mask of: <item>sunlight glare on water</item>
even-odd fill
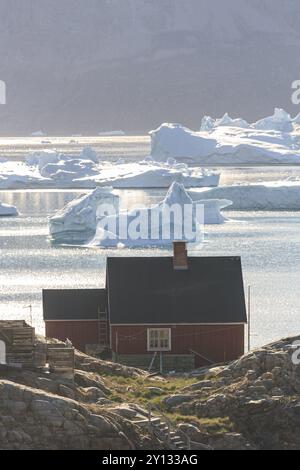
[[[41,292],[43,288],[92,288],[103,287],[105,283],[105,264],[107,256],[149,256],[170,255],[172,251],[156,249],[134,249],[106,250],[69,247],[52,247],[48,240],[48,217],[84,191],[68,191],[1,191],[0,196],[2,202],[14,204],[19,208],[21,215],[17,218],[0,218],[0,318],[7,319],[29,318],[29,305],[33,306],[33,320],[38,332],[43,333]],[[300,212],[227,212],[226,214],[231,220],[224,225],[206,226],[206,243],[201,251],[193,254],[206,256],[215,255],[241,255],[244,269],[245,287],[252,285],[252,345],[257,346],[284,336],[298,334],[300,330],[300,320],[298,290],[298,283],[300,276]],[[300,176],[300,170],[293,168],[222,168],[222,183],[226,184]],[[120,192],[121,198],[129,208],[139,204],[148,205],[157,203],[164,197],[166,190],[125,190]],[[146,152],[145,148],[141,149],[136,142],[131,144],[131,152],[136,155]],[[118,144],[110,150],[111,155],[118,156]]]

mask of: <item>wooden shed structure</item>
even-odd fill
[[[175,243],[173,257],[120,257],[108,258],[107,263],[106,289],[92,290],[44,290],[43,295],[44,316],[47,336],[64,340],[68,337],[75,346],[84,351],[94,349],[109,349],[114,360],[124,364],[146,368],[158,368],[163,366],[164,370],[186,370],[206,365],[234,360],[244,354],[244,331],[247,321],[241,261],[240,257],[188,257],[184,243]]]
[[[29,325],[23,320],[4,320],[0,322],[0,367],[33,368],[47,368],[51,372],[63,374],[67,377],[73,376],[74,370],[74,348],[67,344],[53,343],[49,344],[36,341],[35,329]]]

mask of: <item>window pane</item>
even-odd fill
[[[149,349],[152,350],[169,350],[170,348],[170,330],[168,329],[149,329],[148,331],[149,345]]]

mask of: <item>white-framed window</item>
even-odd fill
[[[147,330],[147,350],[150,351],[170,351],[171,349],[171,329],[169,328],[151,328]]]

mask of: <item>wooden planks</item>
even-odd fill
[[[35,329],[22,321],[0,321],[0,338],[5,342],[6,348],[6,363],[9,365],[16,365],[22,367],[44,367],[48,364],[51,372],[56,372],[60,374],[66,374],[72,378],[74,375],[74,367],[75,357],[74,348],[63,344],[46,344],[36,343],[35,338]]]
[[[66,348],[51,348],[51,346],[48,346],[47,351],[47,361],[49,365],[50,370],[57,371],[62,370],[60,371],[67,370],[74,370],[74,362],[75,358],[74,349],[65,347]]]

